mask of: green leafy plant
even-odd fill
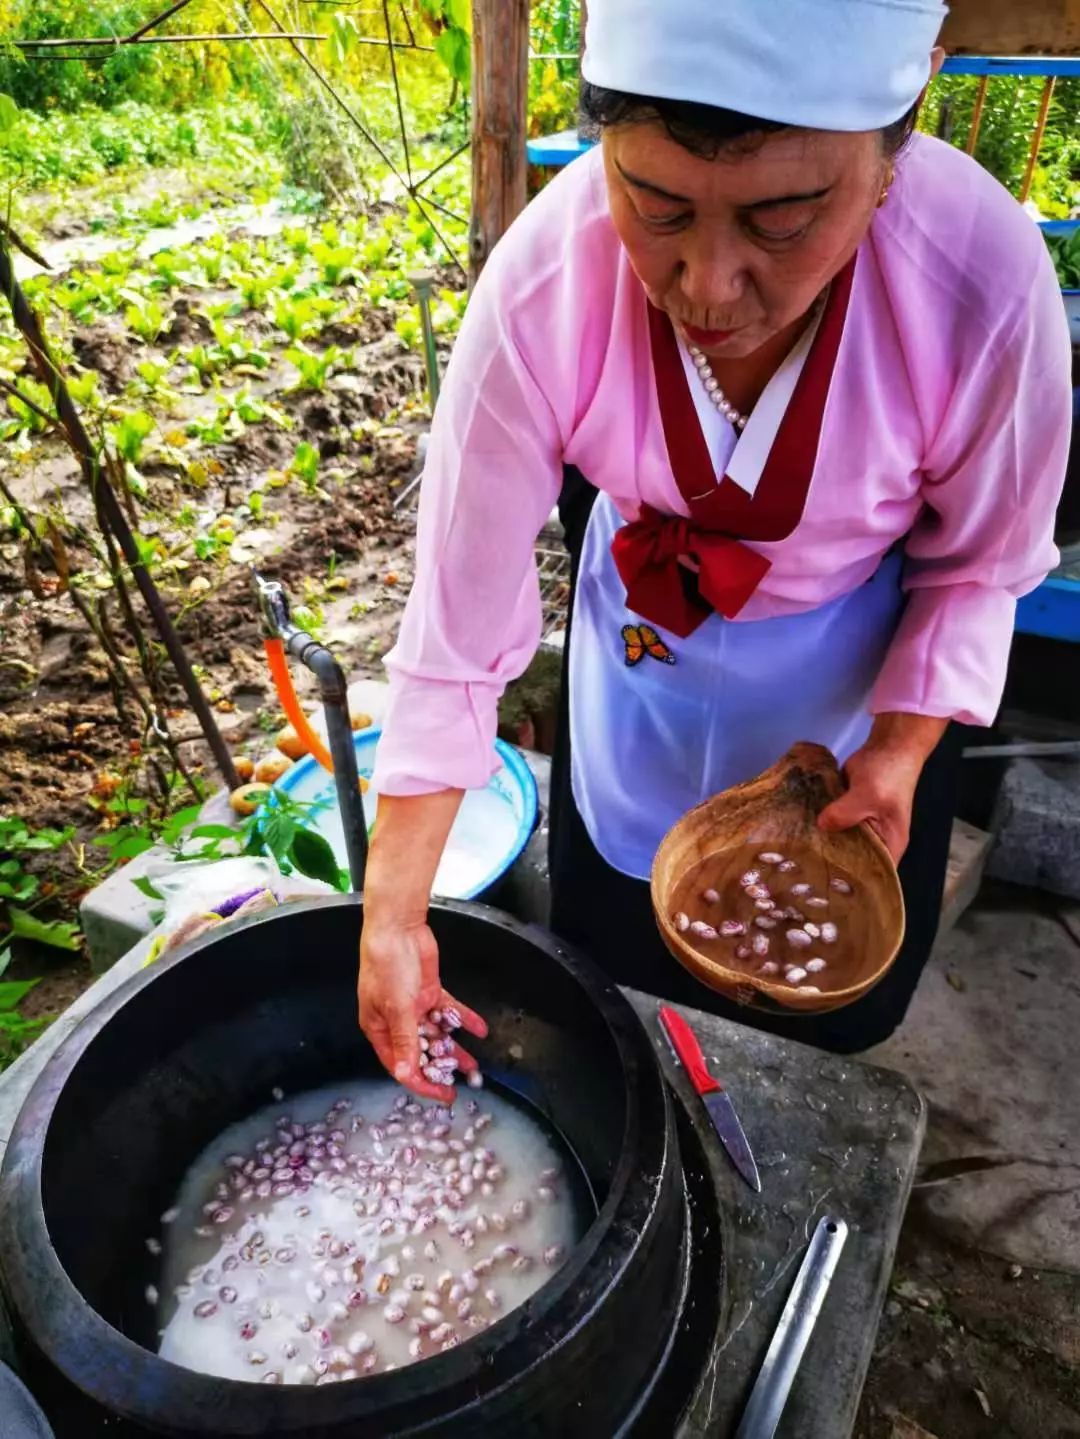
[[[34,829],[21,817],[0,816],[0,881],[0,913],[13,935],[63,949],[78,949],[78,927],[59,921],[44,921],[24,907],[43,897],[41,876],[27,868],[26,857],[59,850],[71,840],[75,832],[73,826],[60,830],[50,828]]]
[[[33,404],[27,404],[15,395],[9,393],[5,396],[8,408],[15,419],[0,423],[0,437],[10,438],[21,433],[39,434],[50,428],[41,411],[48,415],[53,413],[53,404],[49,390],[45,385],[27,375],[20,375],[16,381],[18,389]]]
[[[290,473],[300,479],[306,491],[311,495],[319,491],[318,481],[320,462],[320,455],[318,449],[308,441],[302,441],[297,446],[290,467]]]
[[[154,344],[172,320],[172,313],[153,297],[133,290],[125,290],[123,295],[129,302],[125,311],[125,320],[129,328],[147,344]]]
[[[286,351],[286,357],[299,373],[294,388],[321,391],[325,390],[334,369],[344,356],[339,346],[331,345],[321,352],[313,352],[297,346],[291,347]]]
[[[1063,289],[1080,289],[1080,226],[1069,234],[1043,234],[1054,262],[1060,284]]]
[[[321,242],[317,242],[311,246],[310,254],[320,268],[323,281],[326,285],[336,286],[342,284],[350,277],[357,254],[351,246]]]
[[[136,465],[142,453],[146,441],[155,428],[155,422],[153,416],[145,410],[125,413],[118,423],[111,428],[111,436],[119,456],[132,466]]]
[[[28,1018],[19,1013],[19,1006],[31,990],[40,982],[36,979],[25,981],[0,980],[0,1069],[6,1068],[17,1058],[51,1021],[52,1016],[43,1016]],[[11,962],[12,956],[10,948],[5,948],[0,953],[0,978],[5,974]]]
[[[274,317],[275,325],[295,344],[320,330],[327,316],[327,304],[315,296],[284,296],[275,304]],[[332,301],[328,307],[331,314],[336,308]]]
[[[285,430],[292,428],[292,421],[282,409],[270,401],[263,400],[245,390],[233,395],[222,396],[219,400],[216,412],[213,417],[193,419],[186,426],[186,434],[207,444],[221,444],[238,438],[249,424],[270,422]]]
[[[329,842],[309,827],[333,803],[329,799],[307,802],[297,801],[283,791],[275,790],[267,803],[237,826],[215,824],[195,825],[185,834],[176,836],[173,855],[179,860],[212,860],[243,855],[271,857],[284,876],[296,872],[324,882],[343,892],[350,888],[349,875],[339,867]]]

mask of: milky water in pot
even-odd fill
[[[594,1214],[577,1162],[531,1112],[489,1091],[462,1094],[453,1110],[420,1102],[389,1081],[368,1080],[311,1091],[277,1103],[227,1130],[200,1155],[185,1177],[174,1205],[164,1216],[161,1235],[146,1239],[153,1253],[163,1248],[161,1293],[147,1293],[158,1306],[162,1358],[204,1373],[253,1382],[322,1384],[363,1377],[420,1360],[469,1340],[525,1301],[559,1268]]]

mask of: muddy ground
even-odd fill
[[[927,1217],[916,1192],[904,1226],[892,1284],[860,1410],[854,1439],[1078,1439],[1080,1428],[1080,1277],[1025,1268],[945,1242]]]

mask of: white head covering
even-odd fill
[[[589,0],[584,78],[598,86],[648,97],[700,102],[795,126],[844,131],[879,130],[902,116],[916,101],[930,76],[930,54],[948,10],[942,0]]]

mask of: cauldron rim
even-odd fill
[[[231,1427],[222,1435],[263,1434],[267,1418],[281,1422],[286,1405],[304,1403],[304,1421],[313,1427],[343,1419],[346,1398],[357,1420],[392,1404],[399,1373],[367,1376],[364,1384],[327,1386],[321,1400],[311,1388],[275,1388],[203,1374],[167,1360],[118,1329],[83,1296],[53,1247],[44,1206],[42,1175],[47,1129],[67,1081],[114,1016],[136,995],[198,953],[284,916],[332,908],[360,908],[362,895],[319,895],[233,923],[225,935],[214,931],[132,975],[85,1018],[59,1046],[32,1087],[14,1124],[0,1175],[0,1277],[22,1322],[31,1297],[24,1258],[27,1229],[46,1241],[37,1257],[60,1299],[46,1322],[29,1331],[33,1342],[50,1363],[96,1403],[116,1409],[115,1395],[94,1381],[103,1346],[132,1373],[132,1391],[164,1371],[184,1394],[184,1408],[203,1412],[225,1393],[242,1395],[251,1412],[251,1427]],[[529,1301],[529,1328],[547,1320],[593,1257],[634,1179],[643,1177],[630,1140],[646,1130],[644,1111],[651,1107],[670,1119],[670,1099],[648,1035],[629,1002],[593,963],[547,931],[473,901],[433,900],[432,913],[478,917],[540,947],[587,989],[617,1049],[624,1072],[638,1075],[637,1090],[628,1088],[625,1124],[618,1159],[605,1201],[568,1261]],[[482,1347],[501,1348],[525,1327],[525,1313],[517,1308],[467,1344],[408,1368],[415,1395],[419,1375],[428,1394],[457,1389],[477,1374],[476,1354]],[[75,1314],[92,1332],[87,1347],[95,1362],[67,1363],[62,1322]],[[663,1123],[657,1128],[658,1169],[672,1162]],[[123,1411],[138,1423],[152,1422],[140,1408]],[[643,1091],[651,1076],[654,1104]],[[277,1432],[302,1434],[304,1429],[283,1427]],[[652,1063],[644,1068],[639,1061],[645,1054]],[[190,1416],[175,1414],[180,1425]]]

